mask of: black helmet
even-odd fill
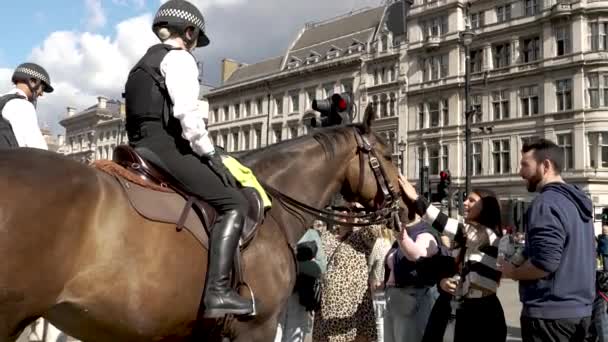
[[[41,81],[44,86],[44,92],[49,93],[53,92],[54,88],[52,87],[49,75],[47,71],[42,67],[34,63],[23,63],[16,68],[13,74],[12,78],[12,82],[15,83],[19,81],[27,83],[29,87],[29,80],[33,78]]]
[[[156,34],[160,28],[167,27],[175,29],[182,33],[187,27],[194,27],[196,31],[198,31],[197,47],[207,46],[210,42],[205,33],[205,23],[203,15],[194,5],[187,1],[183,0],[170,0],[161,6],[155,16],[153,23],[153,30]]]

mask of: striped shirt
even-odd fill
[[[427,222],[440,232],[443,233],[460,246],[466,245],[466,252],[464,258],[464,267],[461,273],[463,284],[462,290],[466,297],[476,298],[496,293],[502,273],[497,268],[497,263],[498,247],[500,240],[493,230],[478,224],[470,224],[461,222],[458,220],[450,218],[433,205],[429,205],[425,199],[419,198],[416,203],[417,209],[417,213]]]

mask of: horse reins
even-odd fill
[[[290,196],[283,193],[270,185],[263,183],[264,188],[274,197],[283,203],[288,204],[327,223],[353,227],[362,227],[377,224],[386,224],[398,219],[396,213],[399,206],[399,197],[391,183],[389,182],[384,169],[379,161],[375,150],[366,137],[360,134],[355,127],[353,128],[355,137],[357,144],[357,152],[359,155],[360,164],[359,183],[356,191],[359,192],[363,187],[365,172],[365,156],[367,155],[369,160],[369,164],[374,174],[376,181],[382,192],[383,197],[383,201],[379,209],[372,212],[351,214],[343,214],[322,209],[317,209]],[[358,219],[365,222],[344,222],[343,219]]]

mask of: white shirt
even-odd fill
[[[32,103],[25,99],[14,99],[6,103],[1,114],[12,126],[13,132],[20,147],[28,147],[48,150],[47,144],[41,132],[38,122],[36,110]],[[27,98],[26,94],[21,89],[15,88],[3,95],[12,94],[17,94]]]
[[[215,152],[214,147],[209,137],[205,122],[208,117],[208,106],[203,106],[199,107],[199,99],[198,101],[200,87],[198,79],[199,73],[195,58],[191,54],[185,50],[172,50],[165,56],[161,62],[160,67],[161,74],[165,77],[165,83],[169,94],[173,103],[173,116],[180,121],[182,129],[182,137],[189,141],[190,145],[194,152],[200,156],[207,156]],[[163,43],[179,47],[173,40],[169,39]]]

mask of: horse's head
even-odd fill
[[[372,125],[375,118],[374,109],[370,104],[366,110],[362,124],[354,125],[354,135],[355,153],[346,166],[344,182],[341,191],[346,200],[360,203],[372,211],[397,205],[400,197],[400,188],[398,182],[399,170],[393,162],[391,148],[373,132]]]

